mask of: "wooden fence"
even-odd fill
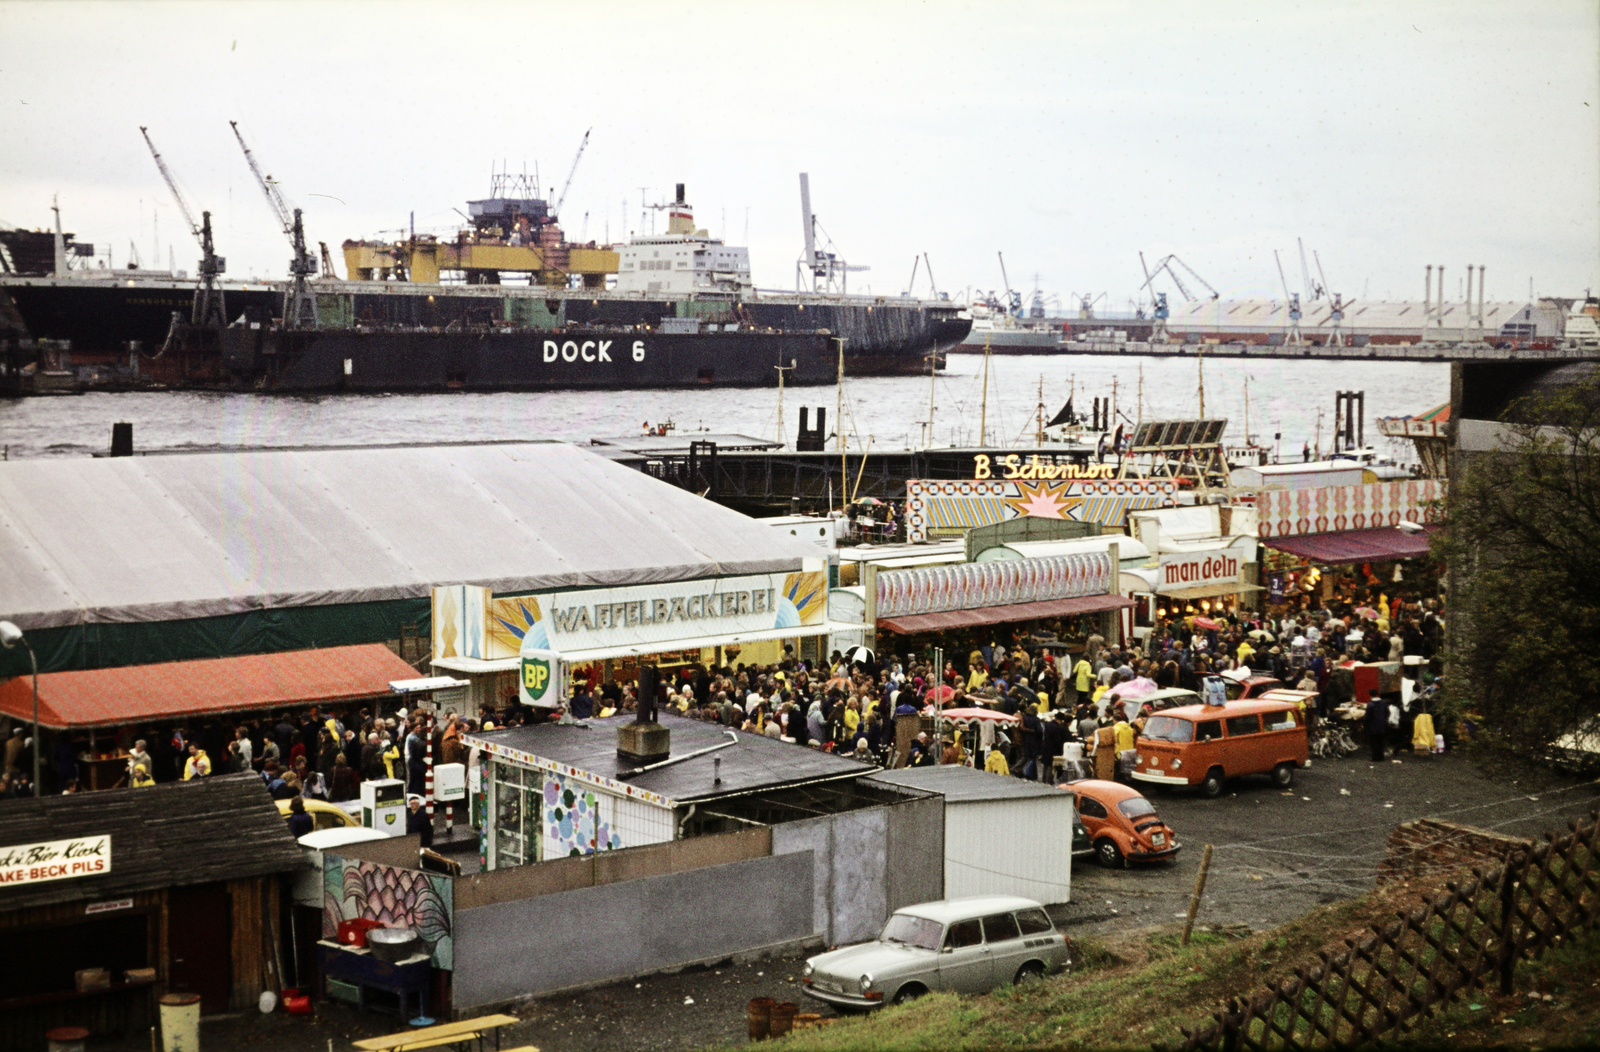
[[[1513,970],[1519,958],[1537,959],[1561,936],[1589,931],[1600,911],[1600,869],[1595,863],[1600,817],[1599,810],[1561,835],[1551,831],[1545,842],[1527,849],[1510,849],[1501,866],[1472,870],[1472,880],[1446,883],[1444,891],[1415,912],[1396,912],[1397,919],[1358,938],[1346,938],[1344,952],[1319,952],[1321,962],[1245,1000],[1234,999],[1206,1025],[1183,1031],[1184,1039],[1169,1047],[1180,1050],[1297,1049],[1344,1048],[1371,1042],[1494,978],[1503,994],[1511,991]]]

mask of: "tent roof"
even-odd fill
[[[435,584],[468,583],[506,592],[645,583],[797,569],[814,548],[728,509],[564,442],[213,453],[104,459],[40,459],[0,462],[0,615],[27,629],[95,622],[138,622],[217,616],[259,609],[426,597]]]
[[[1392,526],[1362,530],[1262,539],[1263,544],[1315,562],[1330,564],[1381,561],[1423,557],[1429,554],[1429,537],[1438,527],[1429,524],[1422,533],[1408,533]]]
[[[55,729],[113,726],[158,720],[325,703],[391,695],[390,681],[416,678],[415,670],[381,643],[353,646],[93,670],[43,673],[38,679],[40,725]],[[32,719],[33,689],[31,677],[21,675],[0,683],[0,713],[25,721]]]

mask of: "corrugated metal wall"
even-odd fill
[[[1069,901],[1071,878],[1072,796],[1062,792],[1058,798],[1048,797],[946,803],[945,894],[950,898],[983,894],[1012,894],[1031,898],[1047,904]]]

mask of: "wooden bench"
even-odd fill
[[[492,1030],[495,1040],[495,1049],[500,1052],[499,1028],[519,1021],[517,1017],[503,1014],[497,1014],[456,1021],[353,1042],[354,1048],[363,1052],[402,1052],[447,1046],[464,1049],[476,1040],[481,1050],[484,1036]],[[537,1052],[530,1045],[505,1052]]]

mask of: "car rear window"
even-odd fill
[[[890,917],[880,937],[881,941],[905,944],[929,950],[937,950],[942,927],[939,922],[906,914],[895,914]]]
[[[1021,934],[1017,922],[1010,913],[1002,913],[983,917],[983,921],[987,942],[994,943],[1020,938]]]
[[[1188,742],[1193,740],[1194,724],[1189,721],[1170,716],[1153,715],[1147,720],[1141,736],[1151,740],[1175,742]]]
[[[960,948],[980,945],[983,941],[982,929],[979,918],[954,922],[949,927],[946,943],[950,948]]]
[[[1146,815],[1151,815],[1156,812],[1153,806],[1145,797],[1133,797],[1120,801],[1117,805],[1118,810],[1126,817],[1130,819],[1136,819]]]
[[[1227,732],[1230,737],[1246,735],[1257,733],[1261,730],[1259,714],[1251,713],[1226,718]]]
[[[1035,908],[1016,912],[1015,916],[1024,937],[1053,931],[1053,926],[1048,916],[1043,909]]]

